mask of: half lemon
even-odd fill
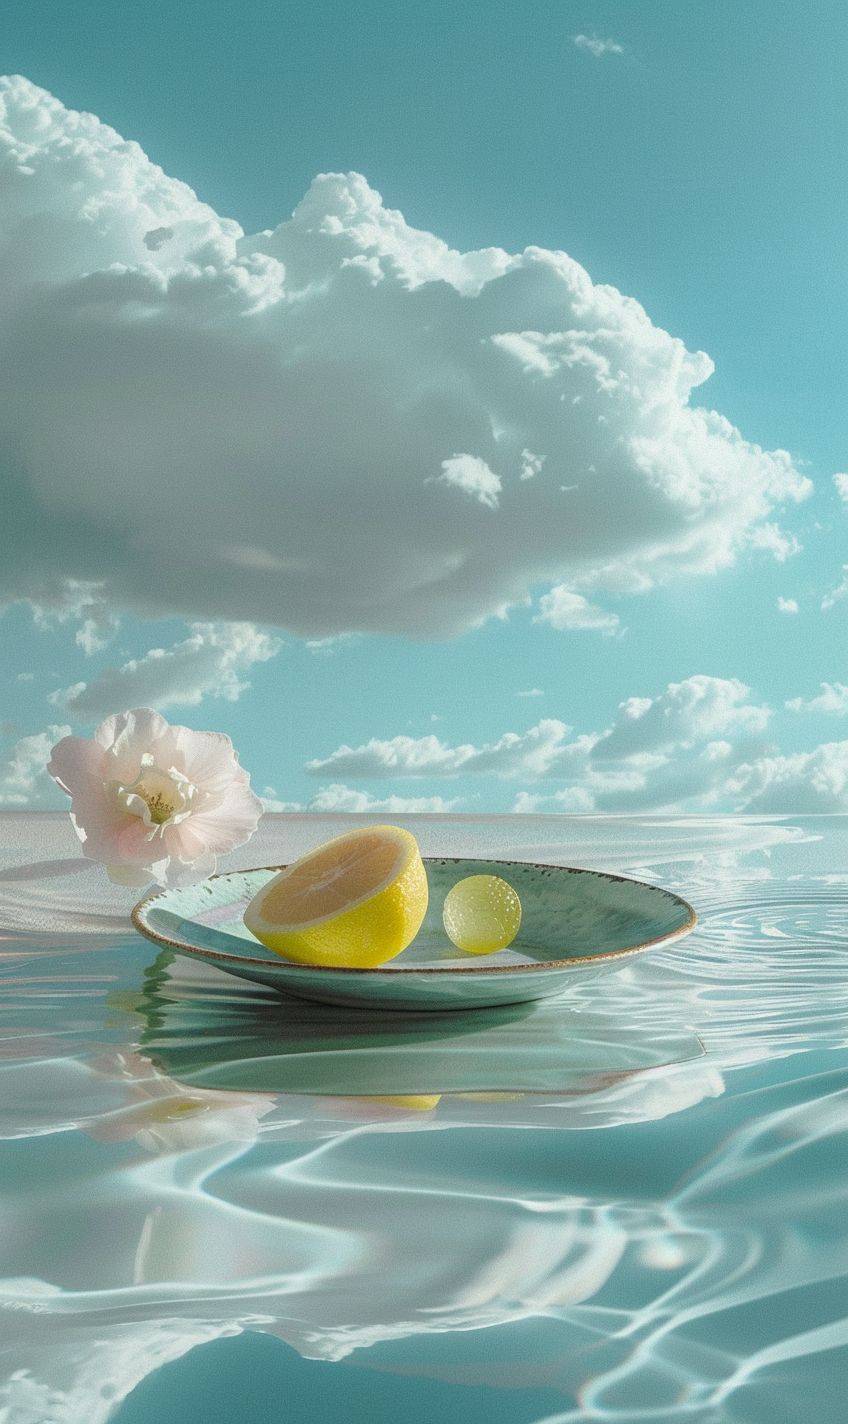
[[[408,830],[391,826],[370,826],[346,833],[313,850],[269,880],[247,905],[243,917],[246,927],[263,945],[285,958],[302,964],[344,968],[373,968],[395,957],[412,942],[422,923],[429,903],[426,873],[415,837]]]

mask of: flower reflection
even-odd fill
[[[273,1094],[226,1092],[220,1093],[203,1089],[187,1089],[157,1070],[139,1054],[118,1053],[94,1060],[95,1071],[124,1085],[128,1105],[84,1124],[84,1131],[97,1140],[111,1142],[133,1140],[150,1153],[179,1152],[223,1144],[250,1145],[258,1135],[260,1120],[273,1110],[276,1098]]]

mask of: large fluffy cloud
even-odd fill
[[[254,664],[268,660],[279,651],[280,640],[246,623],[216,625],[197,623],[191,626],[190,636],[167,648],[153,647],[143,657],[130,660],[119,667],[107,668],[89,683],[80,682],[51,694],[50,701],[63,708],[76,720],[84,722],[97,721],[128,706],[151,706],[158,709],[197,705],[206,694],[234,701],[251,685],[242,676]]]
[[[803,497],[809,487],[785,452],[767,452],[748,441],[719,414],[690,404],[691,393],[711,375],[711,361],[653,325],[639,303],[591,279],[567,254],[531,247],[515,256],[495,248],[463,254],[407,224],[357,175],[322,175],[278,229],[246,237],[94,116],[69,112],[47,93],[18,77],[0,87],[0,350],[7,375],[0,398],[5,488],[0,593],[55,603],[70,580],[98,586],[110,606],[282,625],[315,637],[356,629],[444,635],[457,632],[551,584],[629,587],[726,565],[746,543],[783,547],[771,531],[775,508]]]

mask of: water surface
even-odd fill
[[[443,1424],[662,1420],[714,1424],[842,1419],[848,1336],[848,1056],[848,825],[840,818],[788,818],[406,817],[427,853],[501,856],[610,869],[665,884],[694,902],[702,921],[696,933],[546,1005],[382,1023],[366,1030],[355,1015],[279,1000],[265,990],[157,952],[126,927],[131,897],[81,860],[66,817],[0,816],[3,992],[0,1020],[2,1424],[247,1424],[438,1419]],[[232,865],[283,861],[342,828],[338,817],[272,817]]]

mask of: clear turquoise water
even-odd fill
[[[1,1424],[255,1424],[440,1420],[440,1424],[665,1420],[711,1424],[843,1420],[848,1338],[848,825],[840,817],[797,820],[518,817],[417,819],[413,825],[426,852],[509,856],[614,869],[679,889],[702,914],[698,931],[543,1010],[461,1029],[443,1022],[422,1037],[398,1027],[372,1046],[335,1046],[319,1007],[322,1054],[293,1053],[283,1005],[249,986],[163,955],[125,930],[130,897],[81,863],[63,817],[1,816],[0,1186]],[[338,829],[337,821],[270,817],[242,864],[281,860]],[[508,1088],[495,1098],[468,1089],[487,1054],[496,1055]],[[378,1101],[402,1092],[440,1094],[435,1107]]]

